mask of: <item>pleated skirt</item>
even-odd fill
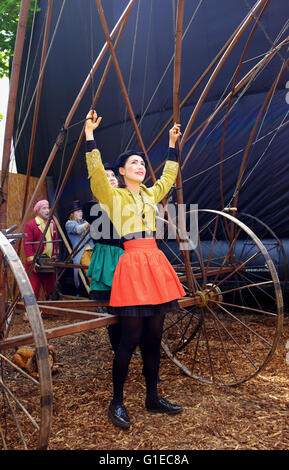
[[[177,300],[186,294],[173,268],[164,254],[158,247],[154,238],[143,238],[124,242],[124,253],[120,258],[115,271],[113,279],[110,300],[110,309],[115,315],[138,316],[148,316],[173,311],[178,309],[178,305]]]

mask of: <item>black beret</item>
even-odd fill
[[[106,171],[107,170],[113,170],[111,171],[115,172],[115,168],[113,163],[111,162],[106,162],[104,163],[103,164],[103,165]]]
[[[115,172],[118,173],[119,168],[124,166],[127,159],[132,155],[137,155],[142,157],[144,161],[146,168],[147,166],[147,162],[145,154],[143,152],[132,150],[127,150],[119,155],[116,160],[114,164]]]

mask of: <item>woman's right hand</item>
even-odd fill
[[[102,117],[98,117],[96,111],[94,110],[90,110],[86,117],[85,128],[85,132],[87,140],[93,140],[93,132],[99,125],[102,119]]]

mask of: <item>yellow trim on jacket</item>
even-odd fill
[[[104,208],[118,233],[122,237],[132,233],[145,231],[149,234],[156,230],[155,217],[157,209],[157,205],[167,194],[176,180],[179,165],[178,162],[167,160],[161,177],[149,188],[142,184],[140,188],[140,195],[126,188],[116,188],[112,187],[107,178],[102,162],[99,150],[96,149],[91,152],[86,152],[86,159],[89,178],[92,192]]]
[[[36,215],[35,220],[37,225],[40,231],[43,233],[44,230],[47,222],[40,217]],[[42,254],[46,254],[48,257],[52,257],[53,247],[52,243],[47,243],[42,253]],[[53,229],[53,225],[51,221],[50,224],[45,236],[45,241],[51,242],[52,238]]]

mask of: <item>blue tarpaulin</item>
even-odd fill
[[[94,62],[106,41],[94,0],[67,0],[62,12],[62,0],[54,0],[49,43],[49,52],[44,73],[32,169],[32,175],[39,177],[56,140],[62,130],[66,118]],[[173,107],[174,40],[176,8],[177,3],[170,0],[136,0],[116,53],[120,68],[140,130],[144,144],[148,147],[171,115]],[[260,120],[245,166],[238,203],[238,210],[254,215],[270,226],[281,240],[289,238],[288,180],[289,104],[289,73],[287,68]],[[191,0],[185,2],[182,49],[180,103],[201,75],[254,5],[253,0]],[[250,82],[234,97],[226,128],[222,174],[225,205],[231,205],[243,156],[259,112],[273,83],[288,55],[288,45],[278,52],[266,67],[262,67]],[[182,173],[183,179],[184,199],[187,204],[198,204],[200,208],[221,209],[220,186],[220,152],[226,107],[224,107],[199,140]],[[140,149],[114,68],[112,63],[95,109],[103,118],[100,128],[94,133],[104,161],[113,161],[119,153],[127,148]],[[41,0],[35,23],[31,44],[27,34],[18,96],[15,135],[22,129],[15,153],[18,172],[26,173],[33,112],[34,93],[38,78],[47,1]],[[270,1],[257,27],[244,59],[238,81],[273,48],[289,35],[289,0]],[[107,52],[80,103],[49,171],[52,187],[56,188],[62,179],[82,128],[82,121],[90,107],[109,57]],[[247,40],[254,25],[253,20],[230,54],[210,90],[192,127],[192,132],[210,115],[232,88],[236,70]],[[84,202],[91,197],[85,162],[85,147],[83,143],[59,204],[60,219],[72,199],[79,199]],[[114,27],[128,2],[124,0],[106,0],[101,3],[110,31]],[[211,70],[200,86],[181,109],[180,121],[184,130],[199,98],[214,69]],[[167,130],[148,153],[154,169],[165,159],[168,138]],[[196,138],[196,133],[183,148],[182,162]]]

